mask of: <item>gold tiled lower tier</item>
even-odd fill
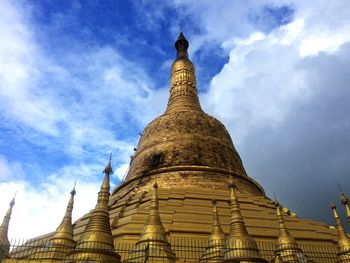
[[[213,223],[213,211],[212,202],[215,198],[221,226],[228,236],[230,223],[229,197],[230,193],[226,183],[229,177],[223,179],[223,175],[219,175],[220,181],[211,175],[201,181],[200,174],[196,179],[201,183],[187,183],[183,185],[180,180],[176,181],[176,174],[168,174],[167,176],[161,175],[156,175],[126,184],[114,191],[109,203],[110,221],[116,249],[121,256],[122,260],[126,259],[134,244],[138,241],[149,212],[153,181],[158,183],[159,212],[170,243],[177,257],[176,262],[198,262],[205,250]],[[278,224],[275,207],[269,198],[262,192],[246,189],[245,180],[234,177],[238,187],[238,197],[243,218],[249,233],[257,242],[261,256],[270,261],[274,255],[275,246],[278,235]],[[287,228],[305,254],[316,262],[336,262],[337,246],[337,233],[335,229],[326,225],[325,223],[298,218],[295,213],[291,212],[284,208],[283,214]],[[90,214],[88,213],[74,223],[74,239],[78,241],[87,224]],[[31,253],[30,249],[16,254],[22,257]],[[50,235],[46,235],[38,239],[48,239]],[[188,182],[197,181],[187,176]]]
[[[137,186],[133,185],[133,190],[129,191],[127,187],[121,189],[112,196],[110,202],[110,213],[112,230],[116,247],[124,243],[129,244],[135,243],[139,238],[149,212],[152,182],[157,179],[159,187],[159,209],[162,222],[167,232],[170,243],[175,242],[192,244],[192,246],[205,247],[212,227],[212,199],[216,200],[221,225],[225,233],[229,234],[230,214],[228,202],[229,198],[229,189],[217,186],[213,188],[210,184],[205,188],[201,186],[188,184],[184,187],[174,187],[161,177],[145,181]],[[275,208],[270,199],[263,194],[252,193],[241,189],[238,194],[241,212],[250,235],[254,237],[257,242],[262,255],[268,260],[272,259],[278,234],[278,225]],[[303,251],[317,262],[335,262],[337,235],[336,231],[323,223],[299,218],[288,210],[284,215],[286,224],[291,234],[296,240]],[[75,223],[75,238],[78,239],[88,220],[88,214]],[[192,258],[200,258],[202,251],[194,252],[190,255],[183,251],[180,255],[176,254],[179,259]]]

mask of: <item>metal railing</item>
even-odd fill
[[[83,262],[99,262],[91,257],[91,254],[99,254],[110,255],[116,253],[120,256],[120,262],[130,263],[138,262],[142,263],[149,262],[216,262],[210,259],[203,259],[204,252],[210,252],[207,241],[198,239],[182,238],[169,238],[170,246],[160,242],[151,241],[140,246],[134,243],[118,242],[117,240],[112,250],[102,243],[96,243],[92,242],[84,244],[80,251],[86,251],[86,260]],[[53,243],[46,239],[39,240],[16,240],[12,241],[10,247],[2,249],[0,243],[0,256],[1,262],[50,262],[50,259],[65,262],[77,262],[72,255],[69,260],[62,260],[67,255],[71,255],[75,248],[70,244],[61,243],[59,244]],[[337,261],[337,254],[336,249],[328,246],[311,245],[302,248],[304,255],[310,260],[307,262],[326,263],[332,263]],[[264,259],[270,262],[275,256],[274,244],[270,243],[258,243],[260,256]],[[219,253],[224,254],[226,248],[222,248]],[[4,252],[7,248],[8,253]],[[170,250],[173,254],[169,253]]]

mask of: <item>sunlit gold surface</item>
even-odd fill
[[[132,160],[128,174],[126,178],[126,183],[130,182],[137,177],[149,177],[154,171],[174,168],[173,171],[179,171],[181,167],[185,167],[182,172],[190,176],[194,171],[203,176],[209,176],[207,172],[212,170],[219,169],[223,170],[223,173],[216,173],[216,175],[229,176],[229,171],[238,178],[245,178],[244,182],[243,187],[258,194],[262,192],[262,188],[255,182],[248,177],[245,171],[241,160],[224,125],[214,118],[208,115],[202,111],[197,94],[195,72],[194,66],[187,56],[188,41],[181,34],[176,42],[177,52],[177,57],[171,68],[170,93],[167,109],[165,113],[150,123],[143,132]],[[235,183],[241,185],[240,180]],[[186,182],[184,186],[189,185]],[[222,185],[223,188],[227,187]]]
[[[7,257],[9,252],[10,244],[8,237],[8,230],[12,212],[13,207],[15,203],[15,198],[13,198],[10,203],[8,209],[1,225],[0,226],[0,260]]]
[[[341,263],[346,262],[350,262],[350,238],[348,234],[346,233],[344,229],[341,221],[337,212],[336,207],[333,203],[332,206],[333,214],[334,216],[338,233],[338,262]]]

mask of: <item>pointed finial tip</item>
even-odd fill
[[[336,209],[336,205],[333,203],[331,203],[331,207],[333,210]]]
[[[281,204],[277,201],[272,201],[272,204],[275,205],[276,208],[282,208]]]
[[[153,188],[157,189],[158,187],[158,185],[156,181],[153,185]]]
[[[187,52],[188,46],[189,48],[189,43],[185,37],[182,31],[181,31],[175,43],[175,47],[177,51],[177,57],[180,58],[186,58],[188,56]]]
[[[103,172],[104,173],[109,175],[109,174],[113,173],[112,165],[111,163],[112,155],[112,151],[110,154],[109,161]]]
[[[14,206],[15,204],[15,200],[17,193],[17,191],[16,191],[13,197],[13,198],[10,203],[10,206]]]
[[[75,195],[76,193],[76,189],[75,191],[76,185],[76,180],[75,180],[73,188],[71,192],[70,193],[71,195]]]
[[[181,21],[179,24],[179,30],[181,34],[183,31],[183,25]]]
[[[236,185],[232,177],[230,175],[229,184],[228,182],[229,188],[236,188]]]
[[[15,204],[15,200],[13,198],[10,203],[10,205],[12,208]]]
[[[340,184],[338,180],[337,183],[338,187],[341,193],[342,192],[343,192]]]

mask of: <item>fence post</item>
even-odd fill
[[[147,245],[145,249],[145,259],[144,263],[147,263],[149,256],[149,243],[147,243]]]

